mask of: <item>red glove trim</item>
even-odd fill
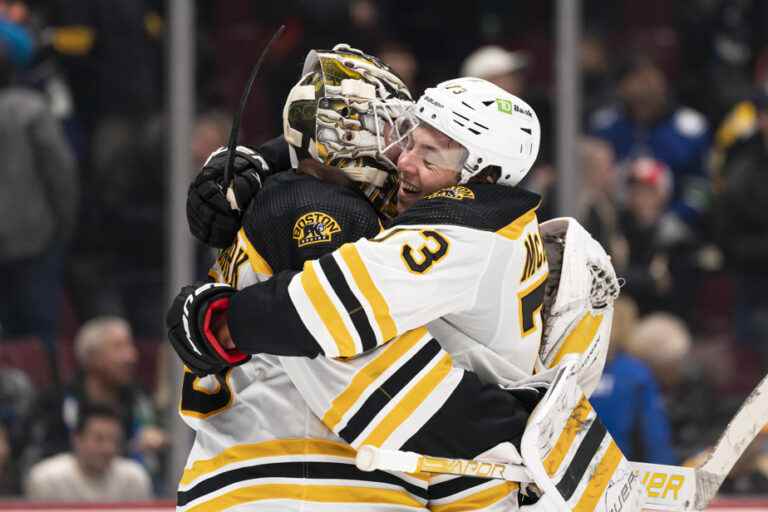
[[[227,312],[229,306],[229,297],[223,297],[212,302],[207,309],[203,322],[203,333],[209,344],[216,352],[227,364],[234,365],[241,363],[248,358],[248,355],[235,348],[233,349],[224,349],[211,330],[211,322],[215,313]]]

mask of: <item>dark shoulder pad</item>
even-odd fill
[[[379,232],[381,224],[375,211],[362,194],[354,190],[320,181],[315,178],[286,171],[270,177],[262,190],[250,204],[243,218],[243,227],[254,248],[267,262],[275,272],[283,270],[300,270],[305,260],[317,258],[347,243],[374,236]]]
[[[494,184],[466,184],[446,188],[433,193],[418,201],[404,213],[395,219],[390,225],[437,224],[456,225],[495,232],[526,213],[537,208],[541,198],[536,194],[519,187],[511,187]]]

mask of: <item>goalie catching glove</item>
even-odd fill
[[[202,169],[190,186],[188,193],[187,216],[190,229],[194,237],[208,246],[218,248],[226,248],[233,242],[240,227],[242,213],[255,195],[261,189],[263,180],[270,174],[270,169],[265,159],[257,152],[245,146],[237,146],[232,171],[232,181],[227,191],[224,190],[223,177],[229,153],[226,147],[220,147],[209,156]]]
[[[197,283],[183,287],[173,302],[166,316],[166,323],[169,339],[174,349],[187,367],[194,373],[201,376],[219,372],[225,369],[248,361],[251,357],[235,349],[226,349],[214,335],[214,319],[219,315],[226,313],[231,295],[235,294],[235,289],[224,283]]]

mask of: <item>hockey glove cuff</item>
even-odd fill
[[[226,368],[238,365],[248,361],[250,357],[236,349],[226,349],[216,337],[212,326],[217,315],[225,314],[229,307],[230,297],[235,293],[235,289],[224,283],[198,283],[195,285],[183,287],[173,302],[166,317],[169,339],[174,349],[188,368],[197,375],[205,375],[218,372]]]

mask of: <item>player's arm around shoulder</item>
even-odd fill
[[[409,225],[390,228],[375,238],[345,245],[331,255],[306,264],[303,271],[292,280],[289,287],[289,294],[305,325],[322,347],[327,357],[353,357],[389,341],[395,337],[446,314],[470,309],[476,299],[477,282],[486,269],[489,251],[494,241],[489,233],[451,225]]]

